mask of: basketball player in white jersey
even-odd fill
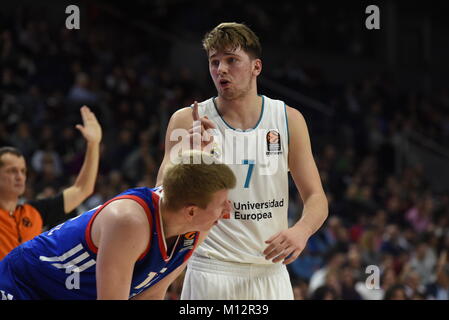
[[[262,71],[261,47],[257,36],[246,25],[235,23],[222,23],[206,34],[202,44],[208,56],[210,74],[218,92],[218,96],[177,111],[172,116],[167,129],[165,155],[158,177],[158,184],[162,179],[162,169],[170,159],[172,152],[182,139],[176,129],[190,130],[190,134],[197,132],[205,139],[214,141],[205,146],[218,158],[230,166],[237,177],[237,185],[230,193],[229,198],[233,205],[233,212],[211,229],[210,234],[194,254],[188,264],[181,299],[240,299],[244,300],[267,299],[293,299],[292,287],[286,265],[294,261],[303,250],[310,236],[321,227],[328,215],[328,206],[319,175],[312,153],[306,122],[300,112],[281,101],[271,99],[257,93],[257,78]],[[302,215],[298,222],[289,228],[288,223],[288,170],[292,176],[304,204]]]

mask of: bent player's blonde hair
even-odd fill
[[[167,208],[171,210],[178,210],[185,206],[191,205],[195,205],[203,209],[207,207],[214,193],[221,190],[234,188],[236,184],[236,179],[234,174],[228,166],[219,162],[209,154],[201,151],[193,150],[182,152],[175,161],[169,164],[164,171],[163,180],[164,198]]]
[[[207,53],[209,55],[212,50],[221,52],[225,50],[234,50],[240,48],[248,54],[253,59],[259,59],[261,56],[262,50],[260,42],[257,36],[249,27],[242,23],[230,22],[220,24],[206,34],[203,40],[203,47]]]

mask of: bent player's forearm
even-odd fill
[[[326,197],[324,193],[317,193],[309,196],[307,200],[304,203],[304,207],[301,218],[295,225],[295,227],[300,227],[304,228],[308,233],[309,237],[315,233],[324,223],[328,216],[328,202]]]
[[[85,200],[89,195],[93,193],[98,172],[100,152],[100,143],[94,142],[88,142],[83,164],[74,184],[70,187],[64,190],[63,194],[64,196],[64,212],[69,213]]]
[[[165,167],[165,158],[164,158],[160,166],[157,176],[156,183],[154,187],[158,187],[158,186],[162,185],[163,177],[163,171]]]
[[[162,185],[162,174],[164,167],[164,163],[163,161],[159,169],[157,176],[155,187],[157,187],[161,185]]]

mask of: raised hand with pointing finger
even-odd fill
[[[202,150],[211,143],[213,142],[213,135],[210,131],[216,127],[213,121],[209,120],[207,116],[203,117],[200,117],[198,111],[198,103],[199,102],[195,101],[192,110],[193,123],[191,128],[187,131],[189,132],[190,146],[194,149],[198,149]]]

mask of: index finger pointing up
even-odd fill
[[[198,121],[200,119],[198,111],[198,102],[196,101],[194,101],[194,104],[192,112],[193,119],[194,121]]]

